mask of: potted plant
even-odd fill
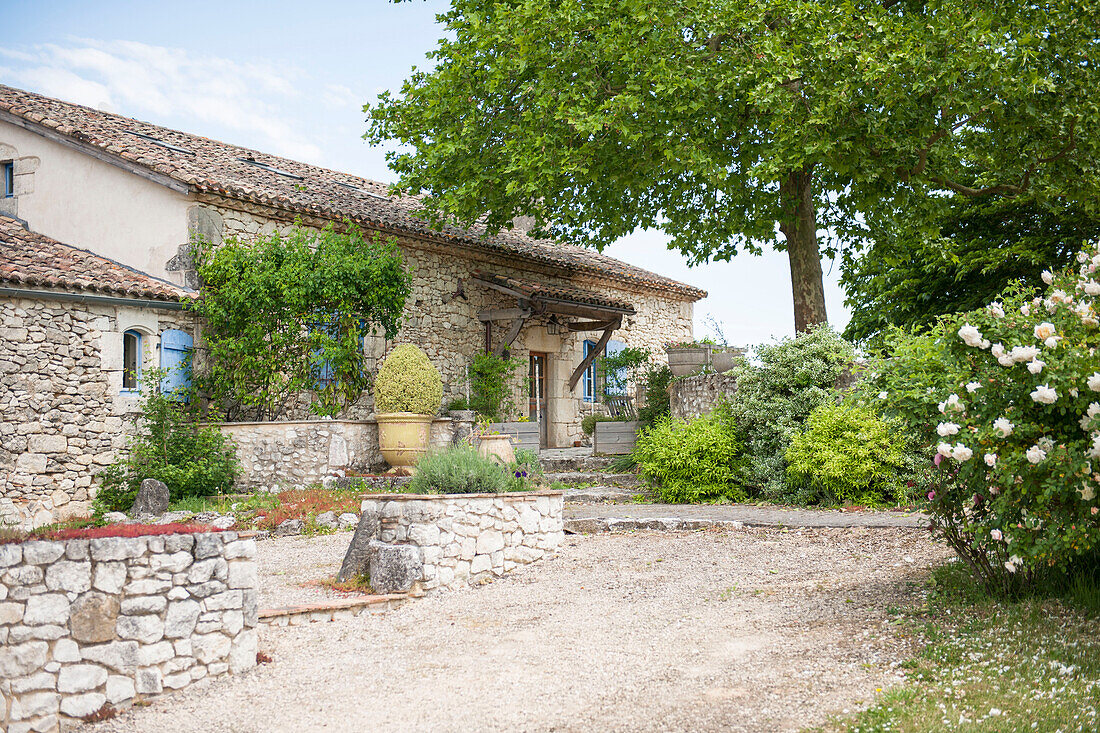
[[[681,377],[701,372],[707,366],[710,361],[711,344],[692,342],[670,344],[666,346],[669,368],[674,376]]]
[[[387,356],[377,374],[374,387],[376,418],[378,424],[380,449],[384,459],[393,469],[411,469],[428,450],[431,425],[442,404],[442,380],[439,372],[420,348],[411,344],[399,344]]]
[[[499,461],[502,465],[510,465],[516,461],[512,436],[498,431],[487,420],[483,419],[479,423],[477,432],[478,440],[477,453],[484,457]]]

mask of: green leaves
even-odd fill
[[[198,382],[228,419],[275,419],[284,413],[291,398],[299,392],[313,391],[315,398],[309,405],[316,414],[334,416],[360,395],[371,379],[364,366],[363,339],[375,335],[396,336],[411,282],[395,244],[374,237],[369,239],[349,222],[342,233],[331,226],[319,231],[295,226],[286,236],[277,232],[248,241],[230,240],[216,248],[200,247],[196,254],[203,283],[201,298],[190,305],[204,320],[201,359],[196,360]]]

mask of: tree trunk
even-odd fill
[[[822,272],[816,232],[816,213],[812,185],[812,172],[808,168],[790,173],[780,188],[780,202],[785,217],[780,223],[780,230],[784,235],[790,263],[796,333],[805,332],[810,326],[827,322]]]

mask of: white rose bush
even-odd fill
[[[932,381],[924,403],[940,476],[928,492],[933,531],[945,537],[986,586],[1012,592],[1050,571],[1066,572],[1077,562],[1093,560],[1100,552],[1100,411],[1100,245],[1079,253],[1076,267],[1061,274],[1044,272],[1047,290],[1040,296],[1010,289],[1001,300],[984,309],[944,319],[934,333],[923,337],[924,362],[942,360],[943,367],[922,378],[922,385]],[[911,394],[899,409],[917,423]],[[895,373],[906,365],[893,364]]]

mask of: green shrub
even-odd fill
[[[653,427],[642,430],[632,454],[640,466],[642,476],[654,485],[660,500],[672,503],[686,503],[728,500],[742,501],[748,498],[736,479],[743,463],[742,443],[725,409],[721,408],[712,414],[688,422],[661,417]]]
[[[233,443],[214,426],[200,427],[195,423],[188,407],[159,393],[151,393],[143,398],[140,413],[133,419],[134,431],[128,442],[126,455],[100,473],[100,488],[94,500],[97,512],[130,510],[142,480],[149,478],[158,479],[167,485],[172,502],[188,497],[201,497],[229,491],[240,471]],[[148,377],[150,385],[158,383],[159,377],[154,373]]]
[[[645,375],[645,403],[638,411],[638,419],[643,427],[651,427],[660,418],[669,415],[671,410],[670,397],[668,390],[673,378],[670,368],[666,365],[651,365]]]
[[[516,461],[508,466],[510,477],[511,490],[522,491],[534,487],[540,483],[543,476],[543,470],[537,452],[528,449],[519,448],[515,450]]]
[[[408,490],[413,493],[430,494],[498,493],[507,491],[510,487],[509,474],[506,467],[497,462],[482,456],[472,447],[455,447],[426,455],[417,465],[415,474],[408,485]]]
[[[854,348],[826,325],[820,325],[794,338],[787,338],[777,343],[756,347],[758,365],[746,362],[739,364],[732,370],[738,385],[736,399],[731,402],[732,417],[741,435],[745,436],[745,451],[747,458],[740,476],[743,485],[757,489],[767,499],[774,501],[790,501],[794,492],[787,481],[785,454],[794,435],[800,432],[805,421],[817,406],[836,401],[836,381],[855,358]]]
[[[465,397],[452,399],[446,406],[447,411],[463,411],[470,410],[469,403]]]
[[[420,348],[411,344],[398,344],[388,355],[379,370],[375,382],[375,408],[378,413],[393,413],[404,412],[428,415],[436,415],[442,403],[442,380],[439,372]]]
[[[593,413],[585,416],[582,420],[581,423],[582,430],[585,435],[590,436],[594,433],[596,423],[600,422],[615,421],[619,419],[605,415]]]
[[[504,359],[492,353],[482,353],[475,356],[470,367],[470,383],[471,393],[469,403],[470,407],[490,422],[496,422],[509,418],[515,409],[509,380],[520,365],[518,360]]]
[[[816,408],[807,419],[804,430],[794,436],[786,453],[787,471],[792,487],[799,490],[799,498],[804,503],[823,501],[830,503],[873,505],[885,502],[900,503],[906,499],[906,482],[911,466],[905,436],[897,422],[884,420],[868,408],[842,404],[826,403]]]

